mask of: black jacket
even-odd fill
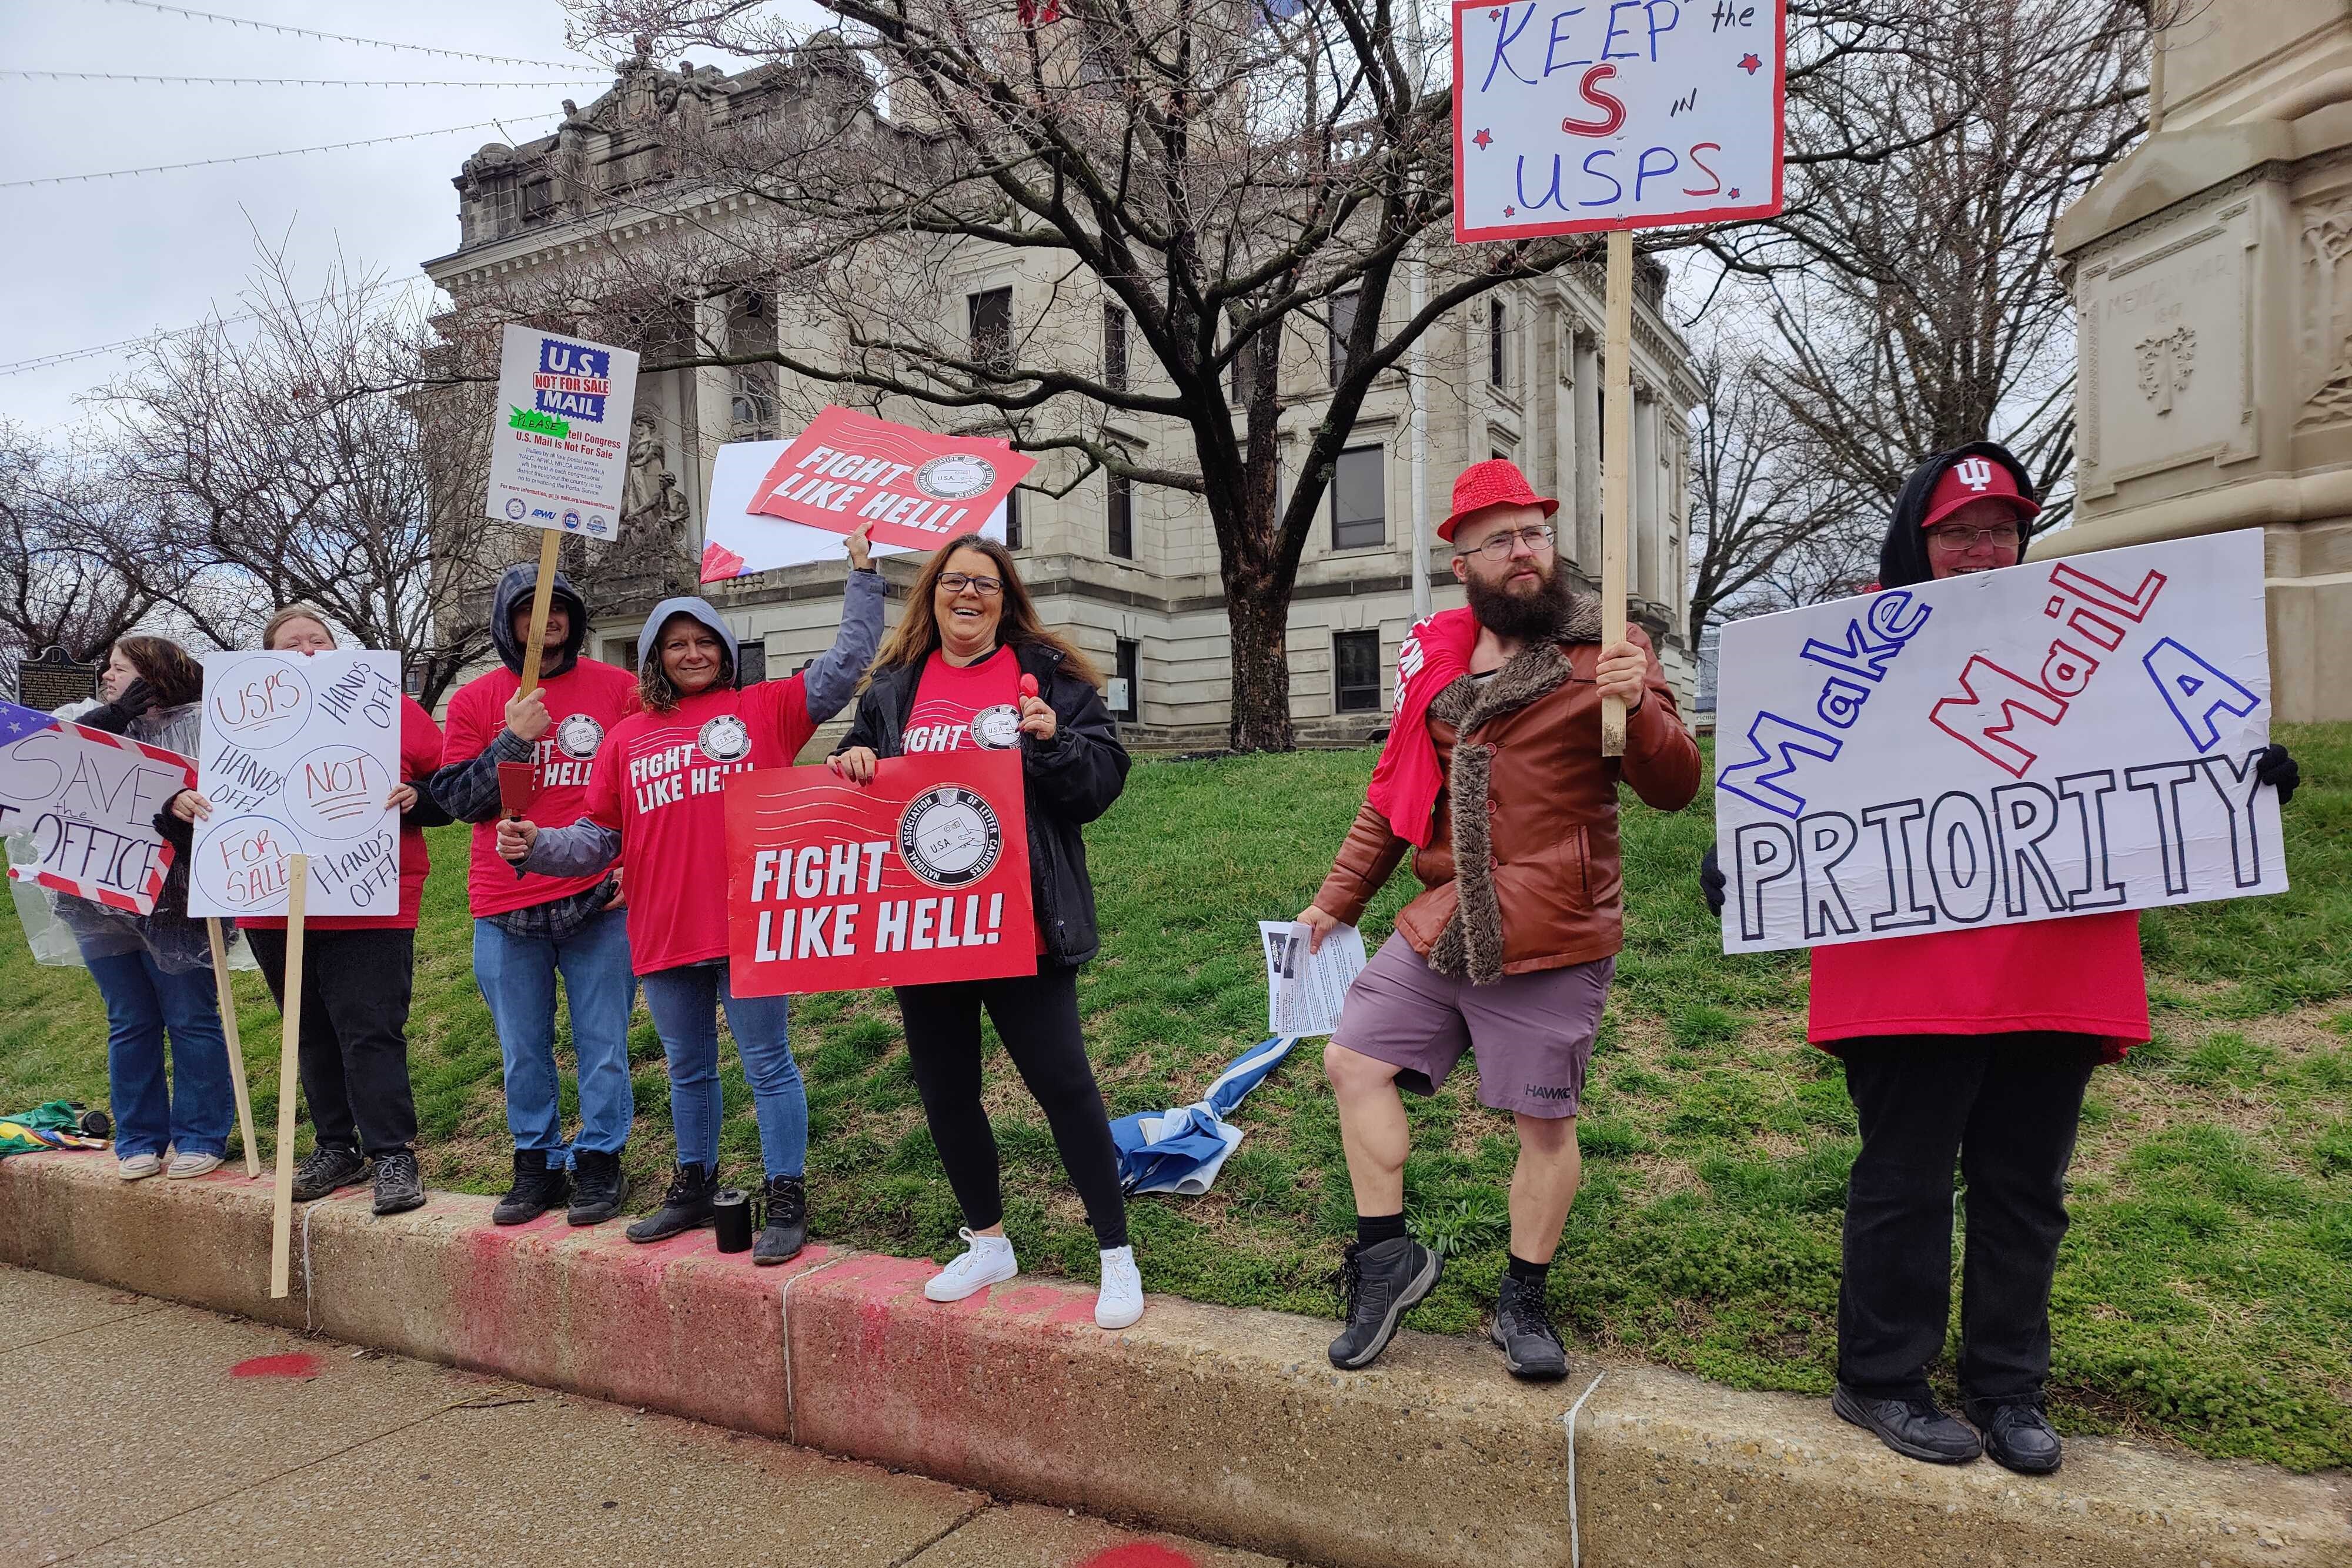
[[[1106,812],[1121,793],[1130,763],[1114,721],[1094,685],[1062,668],[1063,655],[1046,644],[1018,645],[1015,656],[1023,672],[1036,677],[1042,696],[1057,716],[1056,733],[1050,742],[1022,737],[1032,892],[1050,962],[1071,967],[1090,960],[1099,949],[1096,911],[1081,828]],[[904,732],[923,664],[877,671],[836,752],[863,745],[883,758],[902,756]]]
[[[1897,498],[1881,552],[1878,586],[1883,589],[1906,587],[1932,580],[1934,574],[1921,522],[1935,485],[1948,468],[1967,456],[1982,455],[2009,468],[2021,496],[2038,501],[2030,475],[2006,447],[1994,441],[1979,441],[1932,456],[1916,467]],[[2032,533],[2033,518],[2020,518],[2020,558],[2021,561]]]

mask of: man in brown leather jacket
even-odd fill
[[[1367,799],[1314,903],[1301,914],[1317,946],[1332,927],[1355,923],[1410,848],[1423,891],[1399,912],[1393,934],[1354,983],[1326,1054],[1359,1218],[1359,1238],[1346,1251],[1349,1324],[1329,1349],[1336,1367],[1362,1368],[1384,1349],[1403,1313],[1435,1285],[1440,1260],[1405,1232],[1402,1176],[1411,1135],[1399,1086],[1432,1093],[1466,1049],[1475,1055],[1481,1103],[1514,1114],[1520,1151],[1510,1191],[1511,1248],[1491,1334],[1515,1376],[1560,1378],[1568,1362],[1547,1305],[1547,1272],[1580,1176],[1575,1120],[1590,1055],[1622,937],[1617,789],[1621,777],[1652,808],[1678,810],[1696,796],[1701,759],[1642,631],[1604,644],[1598,601],[1569,591],[1549,522],[1558,502],[1535,495],[1514,465],[1498,458],[1465,470],[1438,537],[1450,541],[1470,605],[1418,624],[1402,651],[1396,722]],[[1605,695],[1621,697],[1630,715],[1622,759],[1600,755],[1600,712]]]

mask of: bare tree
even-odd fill
[[[149,533],[100,459],[87,452],[41,442],[16,425],[0,423],[0,656],[23,657],[56,646],[78,661],[89,662],[137,626],[154,606],[153,574],[144,570],[138,552],[123,546]]]

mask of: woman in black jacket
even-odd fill
[[[1065,1167],[1079,1192],[1102,1252],[1097,1322],[1108,1330],[1132,1325],[1143,1306],[1105,1107],[1086,1053],[1076,998],[1076,969],[1098,951],[1095,911],[1081,830],[1118,798],[1129,762],[1098,689],[1100,676],[1076,648],[1042,626],[1005,547],[973,533],[950,540],[929,559],[910,591],[907,613],[885,642],[849,732],[830,765],[854,782],[871,782],[880,760],[919,752],[1021,747],[1038,965],[1032,976],[897,988],[911,1063],[935,1142],[966,1220],[966,1250],[925,1286],[932,1301],[959,1301],[1018,1271],[1013,1247],[1003,1232],[997,1148],[982,1102],[980,1015],[984,1005],[1025,1084],[1046,1115]]]

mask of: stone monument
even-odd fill
[[[2071,274],[2079,316],[2077,509],[2064,549],[2092,549],[2252,527],[2265,529],[2273,706],[2286,721],[2352,720],[2352,0],[2266,0],[2179,6],[2174,25],[2157,33],[2148,138],[2104,176],[2060,221],[2057,246]]]

